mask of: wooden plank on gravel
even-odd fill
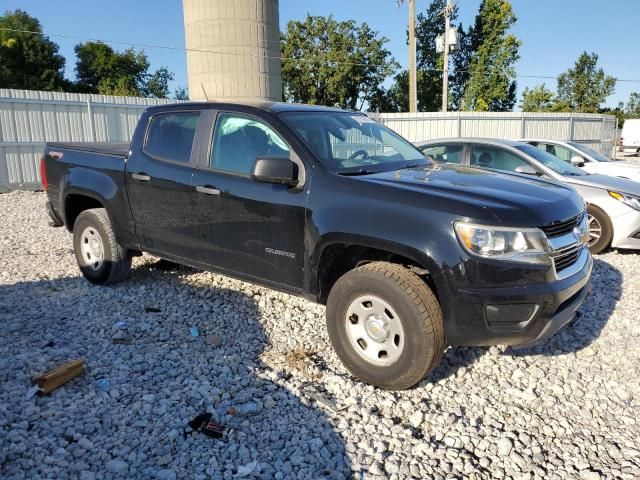
[[[32,383],[40,387],[39,395],[44,395],[49,393],[53,390],[78,376],[84,371],[85,363],[84,358],[79,358],[71,361],[63,365],[48,371],[41,375],[32,378]]]

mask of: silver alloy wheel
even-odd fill
[[[593,215],[589,214],[588,217],[589,239],[589,245],[592,245],[597,242],[600,238],[602,234],[602,227],[600,223]]]
[[[104,249],[102,240],[96,228],[89,226],[84,229],[81,236],[81,250],[84,266],[92,268],[94,270],[98,270],[102,267],[104,260]]]
[[[398,360],[404,350],[405,336],[401,320],[392,307],[384,300],[374,295],[365,295],[357,298],[352,302],[347,310],[345,321],[348,337],[352,347],[358,355],[368,362],[380,366],[389,366]]]

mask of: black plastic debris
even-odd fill
[[[226,439],[231,431],[228,427],[226,427],[211,420],[213,414],[206,412],[197,416],[192,420],[188,424],[192,432],[188,432],[185,428],[184,436],[186,437],[190,433],[198,431],[203,434],[213,438]]]

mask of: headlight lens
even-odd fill
[[[634,195],[628,194],[624,194],[619,192],[613,191],[608,191],[609,195],[615,199],[636,210],[640,210],[640,197]]]
[[[455,222],[454,227],[459,240],[464,247],[471,253],[480,257],[535,263],[550,264],[550,258],[548,254],[549,248],[546,237],[543,232],[535,228],[512,228],[472,224],[463,222]]]

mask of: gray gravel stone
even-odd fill
[[[109,460],[105,466],[108,471],[112,473],[120,475],[124,475],[128,471],[128,467],[127,463],[121,460]]]
[[[324,308],[296,297],[210,273],[183,268],[160,268],[153,256],[134,257],[131,278],[110,288],[91,285],[80,276],[71,248],[71,235],[63,228],[48,228],[43,194],[18,192],[0,195],[0,467],[3,479],[32,478],[157,478],[232,479],[239,466],[259,461],[261,478],[358,478],[361,468],[367,479],[456,478],[565,479],[640,478],[640,281],[640,254],[611,252],[595,257],[592,294],[580,309],[581,317],[543,344],[517,352],[503,346],[484,348],[450,347],[430,378],[408,392],[384,392],[352,379],[331,349],[324,324]],[[87,360],[87,372],[48,395],[25,400],[32,376],[80,355]],[[223,442],[198,433],[181,435],[188,422],[204,410],[233,431]],[[340,410],[333,412],[308,398],[303,391],[308,382]],[[124,322],[130,343],[113,344],[119,322]],[[216,348],[206,341],[213,331],[225,340]],[[106,392],[96,388],[98,378],[110,381]],[[198,327],[201,337],[190,337],[190,327]],[[229,407],[237,408],[237,415],[227,414]]]

